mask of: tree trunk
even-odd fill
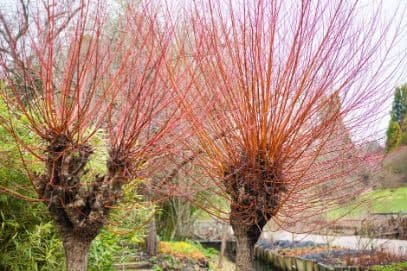
[[[67,271],[86,271],[88,262],[88,253],[92,240],[84,239],[69,233],[62,234],[66,260]]]
[[[227,224],[223,224],[222,227],[222,232],[221,247],[219,256],[218,267],[219,268],[221,269],[223,266],[223,260],[225,252],[226,246],[227,236],[228,230],[228,226]]]
[[[236,239],[237,243],[236,254],[236,270],[241,271],[254,271],[253,265],[254,255],[254,246],[258,239],[250,235],[248,231],[247,226],[243,225],[232,225]]]
[[[122,196],[121,186],[129,180],[128,168],[129,162],[126,157],[116,151],[110,151],[107,163],[107,174],[103,176],[97,176],[87,185],[80,181],[86,173],[89,160],[93,150],[88,144],[75,142],[70,135],[61,134],[52,134],[46,150],[47,158],[45,162],[46,174],[38,176],[33,179],[34,186],[39,196],[44,202],[53,218],[62,238],[65,252],[67,271],[83,271],[87,270],[88,252],[91,243],[98,234],[100,230],[107,221],[110,210]]]
[[[148,227],[148,231],[147,235],[145,239],[146,251],[147,255],[151,257],[157,255],[157,234],[155,218],[154,216],[150,219]]]

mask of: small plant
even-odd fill
[[[198,248],[194,245],[188,242],[160,242],[160,252],[164,254],[170,255],[180,259],[189,259],[200,260],[205,259],[205,256],[203,252]]]
[[[181,242],[160,242],[159,248],[160,252],[159,256],[151,258],[150,261],[153,265],[153,269],[157,271],[162,270],[182,270],[192,268],[209,268],[209,259],[215,259],[218,253],[214,248],[207,249],[203,248],[201,244],[195,242],[189,241],[183,241]]]

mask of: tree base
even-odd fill
[[[237,243],[236,260],[236,271],[253,271],[254,269],[253,265],[254,259],[254,246],[257,241],[259,236],[256,238],[248,234],[247,226],[242,225],[232,225],[236,239]]]
[[[66,260],[67,271],[86,271],[88,262],[88,254],[90,246],[92,240],[87,239],[83,239],[73,234],[67,233],[63,233],[62,235],[64,248],[65,252]]]

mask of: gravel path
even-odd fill
[[[375,239],[363,238],[359,236],[336,236],[328,235],[302,234],[294,234],[284,231],[278,231],[276,232],[263,232],[261,239],[270,241],[273,240],[284,240],[307,241],[312,241],[318,243],[327,243],[334,246],[339,246],[351,249],[373,249],[371,248],[380,249],[398,255],[407,255],[407,240],[381,239]]]

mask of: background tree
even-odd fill
[[[387,153],[392,150],[401,145],[406,145],[407,143],[407,84],[406,84],[396,88],[394,94],[394,98],[391,113],[391,117],[389,125],[387,132],[386,149]]]
[[[388,129],[386,133],[387,138],[386,143],[386,151],[390,151],[399,146],[401,142],[402,135],[402,131],[398,122],[393,120],[390,120],[389,128]]]
[[[86,270],[89,245],[107,221],[110,211],[122,197],[122,185],[131,183],[135,176],[141,177],[149,160],[169,150],[172,142],[170,132],[179,119],[178,109],[168,110],[168,104],[175,101],[166,83],[167,77],[174,81],[169,56],[171,29],[166,25],[161,27],[150,5],[141,2],[136,6],[128,4],[116,26],[117,32],[107,31],[106,21],[111,11],[100,1],[78,0],[67,4],[63,1],[46,1],[33,4],[31,9],[22,2],[15,22],[1,14],[1,31],[6,45],[0,54],[1,77],[6,83],[1,92],[1,98],[7,105],[7,114],[1,116],[0,123],[6,132],[11,134],[20,147],[22,160],[27,152],[32,154],[41,165],[41,171],[32,171],[24,159],[25,168],[39,198],[47,207],[62,237],[68,270]],[[92,141],[100,133],[106,147],[104,172],[100,175],[88,170],[92,165],[92,154],[97,151]],[[15,128],[14,116],[26,120],[26,129],[41,142],[32,146]],[[14,34],[14,25],[24,25],[24,31]],[[15,73],[20,74],[19,81],[15,80]],[[31,98],[25,99],[28,90]],[[23,192],[13,193],[24,197]]]
[[[364,154],[354,155],[341,155],[348,144],[332,140],[332,136],[340,132],[343,126],[362,143],[373,122],[367,120],[382,108],[382,87],[392,74],[387,70],[393,39],[389,47],[382,47],[388,23],[384,29],[378,29],[380,10],[376,10],[372,17],[365,20],[359,18],[357,1],[305,1],[210,1],[194,5],[188,21],[192,29],[188,39],[194,58],[188,66],[194,90],[183,105],[191,128],[195,135],[186,144],[194,151],[196,161],[212,181],[195,180],[193,188],[210,191],[216,195],[221,195],[230,202],[230,210],[217,210],[227,214],[237,240],[237,255],[236,262],[238,270],[252,270],[253,246],[258,239],[265,224],[272,218],[279,225],[314,216],[361,192],[359,189],[350,189],[363,178],[346,178],[346,176],[357,176],[355,163],[364,160]],[[328,189],[320,189],[332,179],[342,179],[341,183]],[[331,106],[334,99],[339,99],[339,106]],[[325,109],[331,112],[324,117],[320,115]],[[390,76],[377,78],[383,73]],[[342,167],[337,165],[353,165]]]
[[[199,208],[191,203],[191,200],[185,199],[181,192],[179,195],[176,191],[187,191],[189,186],[193,183],[193,179],[202,179],[202,174],[199,169],[193,164],[193,160],[187,160],[190,154],[191,153],[179,153],[177,157],[171,157],[171,159],[167,159],[168,166],[165,167],[165,170],[157,171],[155,175],[157,180],[165,190],[160,192],[166,194],[168,198],[159,205],[158,222],[159,231],[163,240],[184,240],[193,238],[193,227],[199,213]],[[192,196],[198,200],[198,197],[210,197],[214,196],[206,193],[202,193]],[[169,193],[165,191],[171,189],[174,191]],[[173,159],[181,161],[168,162]],[[160,159],[160,162],[164,163],[166,162]]]

